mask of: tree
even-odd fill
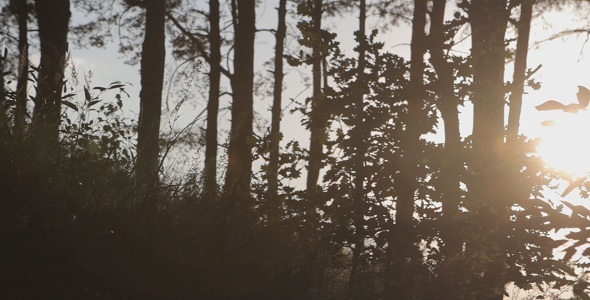
[[[508,175],[505,165],[506,154],[504,140],[504,80],[505,58],[505,35],[509,13],[507,1],[485,0],[473,0],[468,9],[472,35],[473,83],[473,99],[474,111],[471,161],[469,165],[473,178],[469,186],[470,200],[467,206],[474,225],[482,232],[468,242],[467,251],[470,258],[478,260],[474,268],[484,274],[476,283],[481,294],[476,298],[487,299],[501,299],[506,278],[505,269],[506,255],[502,246],[506,241],[507,224],[511,207],[511,196],[507,182]],[[485,255],[489,260],[481,259]]]
[[[436,78],[432,87],[437,96],[436,106],[441,113],[444,124],[444,141],[443,158],[441,162],[441,179],[438,185],[441,193],[442,211],[440,226],[440,233],[443,243],[442,251],[445,260],[442,272],[454,272],[458,263],[462,260],[462,247],[463,241],[461,236],[460,209],[462,194],[460,185],[464,162],[462,158],[463,148],[460,134],[458,106],[462,104],[462,99],[456,94],[455,71],[462,66],[453,64],[453,61],[465,65],[465,62],[461,62],[458,57],[449,57],[445,51],[451,42],[446,37],[465,22],[464,17],[454,20],[450,28],[445,28],[445,20],[446,0],[434,0],[432,8],[429,41],[430,62],[436,74]],[[442,276],[443,280],[449,281],[441,287],[448,288],[449,293],[457,290],[453,285],[457,281],[451,276]]]
[[[142,48],[141,65],[141,77],[140,110],[138,130],[136,174],[141,197],[146,200],[146,205],[152,209],[157,209],[158,196],[159,152],[159,138],[162,92],[165,62],[165,22],[166,0],[146,0],[145,5],[146,12],[145,35]]]
[[[534,0],[523,0],[521,3],[521,11],[520,18],[517,23],[518,35],[517,40],[515,61],[514,62],[514,72],[511,90],[509,106],[508,130],[507,135],[510,142],[514,141],[517,137],[519,132],[520,117],[522,108],[522,98],[526,75],[529,41]]]
[[[34,126],[37,134],[35,139],[41,139],[49,145],[56,146],[59,138],[59,127],[61,119],[61,102],[64,79],[64,71],[68,46],[67,40],[69,20],[71,15],[69,0],[59,0],[55,1],[47,0],[36,0],[35,5],[38,22],[40,43],[41,45],[41,54],[33,119]]]
[[[19,35],[18,42],[19,55],[18,70],[18,75],[16,91],[16,96],[15,127],[17,132],[22,133],[26,122],[27,104],[27,92],[29,67],[28,40],[28,26],[29,8],[27,0],[13,0],[11,3],[15,14],[17,18]]]
[[[280,166],[279,159],[280,151],[281,132],[280,125],[282,117],[282,103],[283,77],[284,43],[286,32],[286,0],[280,0],[278,10],[278,23],[275,35],[275,48],[274,69],[273,73],[274,77],[273,98],[269,147],[268,178],[268,190],[267,201],[278,201],[278,174]],[[271,210],[271,218],[276,221],[278,212],[275,209],[279,207],[280,203],[269,203]]]
[[[402,297],[407,297],[411,269],[408,262],[414,245],[415,233],[414,215],[415,195],[418,185],[418,167],[422,150],[420,144],[421,128],[420,124],[424,118],[422,114],[425,104],[424,70],[425,70],[424,56],[427,49],[425,32],[427,8],[427,0],[415,0],[412,27],[410,74],[410,80],[406,95],[408,103],[407,108],[406,130],[400,138],[402,159],[397,164],[398,173],[394,182],[397,194],[395,208],[395,227],[392,238],[393,256],[392,260],[394,270],[388,287],[390,290],[386,292],[393,298]]]
[[[218,144],[217,140],[218,128],[217,123],[219,104],[220,84],[221,70],[220,72],[221,56],[221,40],[219,23],[220,19],[219,0],[209,0],[209,21],[210,25],[209,36],[209,63],[210,67],[209,74],[209,97],[207,105],[206,151],[205,149],[204,176],[203,188],[205,197],[212,197],[216,195],[217,191],[217,150]]]
[[[368,129],[366,125],[364,97],[368,89],[368,83],[365,77],[367,43],[366,40],[366,0],[361,0],[359,4],[359,28],[357,32],[358,48],[358,56],[357,75],[354,95],[354,130],[351,134],[351,139],[356,151],[353,164],[354,172],[354,189],[352,197],[353,205],[353,222],[355,230],[352,252],[350,283],[350,287],[351,299],[362,299],[363,297],[359,287],[361,262],[362,258],[361,256],[365,248],[365,232],[364,227],[365,209],[365,183],[366,179],[365,170],[365,162],[367,150]]]
[[[322,27],[321,20],[322,22],[323,0],[314,0],[311,9],[311,19],[312,27],[309,33],[312,37],[309,37],[312,50],[311,60],[312,68],[312,80],[313,90],[311,100],[311,110],[309,118],[310,139],[309,154],[309,159],[307,171],[307,179],[306,188],[309,194],[312,202],[317,189],[319,174],[322,164],[324,143],[326,136],[326,117],[324,101],[324,97],[322,89],[322,64],[324,52],[323,49]]]
[[[230,220],[237,207],[247,207],[251,198],[250,193],[252,170],[252,151],[255,141],[253,134],[253,94],[254,60],[255,18],[255,1],[238,1],[235,13],[237,14],[234,39],[234,74],[231,82],[233,101],[232,105],[231,126],[228,149],[228,163],[225,181],[224,194],[229,206]]]

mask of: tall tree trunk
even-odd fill
[[[273,101],[271,122],[269,163],[268,170],[268,190],[267,201],[269,201],[270,210],[269,213],[271,222],[276,222],[280,216],[278,215],[281,203],[275,203],[275,201],[279,201],[278,196],[278,172],[280,167],[279,162],[279,154],[281,135],[280,128],[282,105],[283,73],[284,45],[284,41],[286,33],[286,0],[280,0],[278,10],[278,23],[275,38],[276,38],[274,68],[274,78]]]
[[[351,135],[356,152],[353,157],[354,179],[353,212],[352,210],[353,224],[355,229],[352,253],[352,262],[350,280],[349,286],[351,299],[363,299],[360,281],[362,254],[364,252],[365,232],[364,227],[365,207],[365,188],[364,186],[366,178],[365,171],[365,158],[367,150],[367,130],[365,127],[364,97],[367,92],[367,85],[365,76],[367,44],[366,39],[366,0],[359,0],[359,29],[357,33],[358,45],[358,55],[357,78],[354,94],[354,114],[355,120]]]
[[[238,205],[242,208],[247,206],[251,197],[250,193],[252,170],[252,149],[254,145],[253,126],[253,88],[254,66],[255,13],[255,1],[237,1],[237,24],[235,28],[234,47],[234,75],[231,81],[233,98],[232,109],[232,117],[228,155],[228,164],[225,181],[225,198],[228,200],[230,219]]]
[[[209,14],[210,30],[209,34],[210,50],[210,58],[209,63],[210,67],[209,76],[209,96],[207,108],[206,150],[205,151],[204,182],[203,186],[204,190],[204,196],[207,198],[215,197],[217,193],[217,153],[218,145],[217,141],[218,129],[218,115],[220,88],[220,80],[221,72],[220,68],[221,60],[221,54],[220,17],[219,0],[209,0],[210,11]]]
[[[517,24],[518,33],[517,44],[514,66],[513,80],[510,97],[509,108],[508,130],[507,135],[508,141],[511,142],[516,140],[519,132],[520,118],[522,106],[522,101],[527,64],[528,51],[532,14],[532,10],[535,0],[523,0],[521,4],[521,11],[520,18]]]
[[[146,22],[144,42],[142,46],[140,108],[138,131],[137,164],[136,173],[141,197],[146,201],[146,205],[152,210],[156,210],[158,205],[158,199],[159,147],[159,136],[162,94],[165,62],[165,18],[166,4],[165,0],[146,0],[145,4],[146,10]]]
[[[484,275],[478,280],[474,280],[481,295],[477,299],[502,299],[505,281],[505,254],[503,244],[506,238],[505,226],[508,220],[511,205],[508,201],[510,197],[506,190],[505,164],[502,159],[505,154],[504,135],[504,93],[505,45],[504,40],[509,13],[507,9],[507,1],[489,0],[473,0],[469,8],[469,19],[472,30],[472,51],[474,72],[473,87],[474,120],[473,135],[473,144],[470,168],[473,177],[468,188],[470,193],[470,203],[466,203],[474,220],[470,230],[478,230],[478,238],[467,245],[466,251],[470,252],[469,256],[481,258],[484,253],[489,260],[478,259],[479,266],[474,271]]]
[[[441,182],[442,202],[441,235],[444,241],[442,251],[445,261],[442,272],[450,275],[458,271],[457,266],[462,260],[462,247],[461,226],[459,218],[461,198],[460,180],[463,168],[462,149],[459,124],[459,116],[458,107],[461,101],[455,93],[453,65],[446,58],[444,52],[444,19],[446,0],[434,0],[431,16],[430,36],[431,40],[430,47],[430,60],[437,74],[437,82],[434,88],[439,96],[437,106],[441,113],[444,123],[444,133],[445,139],[443,164],[441,168],[441,177],[445,179]],[[455,288],[457,281],[456,276],[442,276],[442,288],[446,289],[446,296],[460,291]]]
[[[323,149],[326,138],[326,121],[325,104],[322,82],[323,47],[322,29],[323,0],[313,0],[306,2],[312,5],[311,9],[312,17],[311,15],[312,29],[311,33],[312,61],[312,82],[313,88],[311,100],[311,109],[309,117],[310,140],[306,187],[308,200],[309,201],[306,212],[308,220],[307,229],[313,232],[320,226],[316,213],[315,208],[319,203],[320,188],[318,184],[319,175],[324,157]],[[309,274],[308,299],[322,299],[323,287],[324,282],[323,277],[325,269],[325,257],[324,242],[321,237],[314,235],[309,256],[311,263]]]
[[[19,46],[19,52],[18,75],[16,93],[16,99],[15,124],[16,132],[20,134],[23,132],[26,120],[26,113],[28,81],[29,64],[28,43],[28,26],[27,22],[29,13],[28,9],[27,0],[17,0],[16,6],[19,35],[18,48]]]
[[[6,103],[6,91],[4,75],[5,70],[4,70],[6,58],[8,58],[3,54],[6,53],[6,49],[0,49],[0,122],[3,122],[3,116],[5,111]]]
[[[427,0],[415,0],[414,5],[411,46],[410,82],[408,92],[408,112],[406,130],[400,140],[402,144],[402,158],[399,164],[399,173],[395,181],[397,193],[395,216],[395,241],[390,241],[394,249],[394,267],[392,292],[387,296],[393,299],[404,299],[410,297],[411,285],[411,268],[409,264],[413,242],[413,219],[415,199],[415,193],[418,187],[417,180],[418,156],[416,152],[419,151],[420,130],[418,121],[422,118],[421,113],[424,103],[425,90],[424,85],[424,55],[426,51],[425,31],[427,8]]]
[[[61,102],[62,90],[64,82],[64,71],[68,46],[67,40],[69,20],[71,15],[69,0],[36,0],[35,3],[39,30],[39,34],[41,49],[40,67],[37,86],[37,95],[35,100],[34,117],[34,123],[37,133],[35,139],[40,140],[48,145],[57,145],[59,138],[59,131],[61,112]]]
[[[323,149],[325,137],[325,129],[326,123],[323,110],[324,96],[322,92],[322,53],[321,49],[322,45],[321,26],[323,5],[321,0],[313,0],[312,16],[313,30],[312,53],[312,75],[313,93],[311,101],[311,109],[309,125],[310,129],[310,139],[309,158],[307,174],[307,191],[313,196],[316,192],[323,156]],[[312,196],[312,202],[314,197]]]

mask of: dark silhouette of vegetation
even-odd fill
[[[127,86],[116,81],[106,86],[92,86],[90,80],[80,87],[74,71],[72,81],[65,78],[70,2],[14,0],[10,7],[18,38],[1,56],[0,148],[0,299],[504,299],[507,283],[526,290],[547,285],[557,289],[569,285],[575,296],[586,300],[589,283],[573,261],[576,255],[588,256],[590,208],[565,202],[556,205],[542,194],[559,175],[546,168],[536,152],[534,142],[519,134],[523,94],[534,81],[526,63],[535,1],[479,0],[453,2],[441,0],[414,0],[412,6],[410,55],[406,58],[390,52],[381,40],[392,37],[368,28],[368,18],[374,14],[393,15],[407,13],[408,7],[390,6],[390,1],[278,1],[273,80],[268,92],[273,97],[269,135],[256,135],[255,55],[258,50],[256,1],[210,1],[206,7],[193,2],[153,0],[121,2],[136,27],[122,21],[121,30],[132,36],[142,31],[129,45],[144,42],[140,52],[126,44],[123,50],[137,52],[141,68],[140,114],[136,120],[124,113]],[[174,60],[191,61],[200,59],[209,65],[204,93],[207,106],[204,164],[176,180],[160,177],[163,164],[160,129],[167,29]],[[288,127],[280,125],[284,108],[284,61],[312,76],[306,101],[295,109],[310,134],[305,142],[283,140]],[[226,148],[227,164],[218,158],[220,98],[231,88],[231,124]],[[359,21],[352,50],[338,43],[337,35],[321,21],[352,16]],[[86,36],[94,47],[104,45],[97,25],[123,19],[124,13],[114,18],[104,15],[71,31],[78,36]],[[39,24],[40,64],[31,61],[27,31],[34,11]],[[512,59],[507,34],[513,23],[517,30],[513,83],[504,83],[506,61]],[[459,127],[465,119],[459,109],[467,100],[473,103],[473,135],[462,137]],[[457,42],[456,33],[469,25],[472,50],[466,54],[451,51]],[[80,0],[71,2],[86,12],[104,12],[105,4]],[[571,183],[564,195],[575,189],[588,196],[590,181],[583,177]],[[580,86],[576,111],[587,107],[590,91]],[[569,110],[561,103],[549,101],[537,108]],[[218,189],[218,169],[226,169],[224,189]],[[289,35],[288,20],[297,20],[296,39]],[[566,240],[556,240],[554,232],[567,228]],[[427,138],[428,133],[439,133],[445,140]],[[27,114],[26,104],[35,105],[32,117]],[[554,257],[556,249],[565,253],[561,260]]]

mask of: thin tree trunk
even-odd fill
[[[507,135],[509,142],[516,140],[519,132],[520,118],[522,107],[522,101],[527,64],[528,51],[532,14],[532,10],[535,0],[523,0],[521,4],[521,11],[520,18],[517,24],[518,34],[512,87],[510,97],[509,108],[508,131]]]
[[[427,0],[414,0],[414,7],[412,31],[410,77],[408,96],[408,114],[405,133],[401,138],[403,156],[399,166],[399,174],[396,180],[397,197],[395,215],[395,234],[396,240],[390,242],[394,249],[394,267],[393,278],[387,280],[393,280],[393,289],[388,296],[392,299],[404,299],[410,297],[411,285],[411,268],[409,264],[413,242],[413,221],[415,194],[418,186],[417,181],[417,170],[419,145],[420,133],[417,120],[423,117],[419,114],[424,104],[424,70],[425,66],[424,57],[426,50],[425,31],[427,8]]]
[[[220,68],[221,60],[221,54],[220,17],[219,0],[209,0],[210,10],[209,14],[210,30],[209,34],[210,48],[210,58],[209,63],[210,67],[209,78],[209,96],[207,110],[206,148],[205,153],[204,182],[203,186],[204,190],[204,196],[207,198],[215,197],[217,193],[217,155],[218,143],[217,139],[218,131],[218,116],[221,72]]]
[[[151,210],[156,210],[158,206],[158,199],[159,147],[159,136],[162,94],[165,62],[165,16],[166,4],[165,0],[146,0],[146,24],[144,41],[142,46],[140,108],[138,131],[137,162],[137,167],[136,171],[140,194],[143,199]]]
[[[325,137],[325,119],[323,109],[324,96],[322,92],[322,53],[321,49],[322,43],[321,33],[322,9],[322,0],[314,0],[312,11],[313,34],[312,59],[312,75],[313,93],[311,101],[310,126],[310,143],[307,182],[306,188],[309,194],[313,196],[316,192],[323,156],[323,149]]]
[[[237,24],[235,28],[234,47],[234,74],[231,82],[233,98],[232,109],[232,117],[228,155],[228,164],[225,181],[225,196],[229,205],[229,216],[230,220],[237,207],[243,208],[247,207],[251,198],[250,192],[252,172],[252,149],[254,145],[253,126],[253,88],[254,66],[255,13],[255,1],[237,1]]]
[[[478,260],[479,267],[472,272],[484,273],[480,280],[475,280],[477,290],[481,293],[477,298],[482,299],[502,299],[505,281],[505,254],[503,250],[506,237],[505,225],[507,224],[511,205],[507,200],[511,198],[505,189],[507,176],[503,156],[505,152],[504,137],[504,91],[505,47],[504,40],[509,13],[506,1],[490,0],[473,0],[469,8],[469,19],[472,30],[472,55],[474,59],[473,97],[474,113],[472,160],[469,167],[473,177],[469,189],[471,197],[467,207],[470,211],[473,218],[474,230],[478,230],[478,238],[467,245],[466,251],[470,252],[469,257],[482,257],[480,253],[484,253],[490,258],[484,261]]]
[[[18,0],[17,5],[17,17],[19,32],[19,40],[18,44],[19,50],[18,79],[17,78],[16,99],[15,124],[16,131],[19,135],[23,133],[26,120],[26,115],[27,111],[26,107],[27,103],[28,76],[29,68],[28,41],[28,26],[27,21],[29,13],[28,10],[27,0]]]
[[[3,73],[5,72],[4,67],[6,58],[4,54],[7,52],[3,49],[0,49],[0,122],[3,122],[6,103],[6,92],[5,81]]]
[[[71,15],[70,8],[70,4],[68,0],[36,0],[35,3],[37,14],[41,51],[40,68],[37,85],[37,95],[35,100],[34,117],[34,121],[37,132],[36,139],[40,140],[48,145],[57,145],[59,138],[59,129],[61,113],[61,102],[62,90],[64,82],[64,71],[68,46],[67,40],[69,20]]]
[[[312,14],[312,81],[313,88],[311,100],[311,110],[309,118],[310,140],[306,187],[309,204],[307,212],[309,220],[308,229],[313,233],[319,224],[314,208],[319,202],[320,189],[318,186],[319,175],[324,157],[323,149],[326,137],[326,118],[324,110],[324,95],[322,91],[322,65],[323,61],[322,40],[322,24],[323,0],[314,0],[307,2],[313,5],[311,8]],[[315,263],[311,267],[309,293],[309,299],[321,299],[323,288],[323,276],[325,269],[325,257],[322,250],[323,243],[322,238],[318,236],[314,236],[316,245],[312,246],[314,249],[310,255]]]
[[[280,203],[274,201],[279,201],[278,196],[278,172],[280,167],[279,162],[279,154],[281,135],[280,128],[282,105],[283,73],[284,45],[284,41],[286,33],[286,0],[280,0],[278,10],[278,24],[276,34],[274,73],[274,78],[273,101],[271,122],[269,163],[268,170],[268,191],[267,200],[270,206],[270,218],[271,222],[276,222],[280,216],[279,214]]]
[[[461,224],[459,219],[461,196],[460,181],[463,168],[462,149],[459,124],[459,115],[458,108],[460,100],[455,93],[453,66],[445,57],[444,50],[444,19],[446,0],[434,0],[431,17],[430,35],[431,39],[430,50],[430,60],[436,72],[438,79],[435,88],[439,97],[437,104],[443,118],[445,139],[443,164],[441,168],[441,177],[445,179],[440,183],[442,194],[442,202],[441,235],[444,241],[444,245],[441,250],[445,260],[442,272],[450,275],[457,271],[458,264],[462,262],[462,247]],[[442,288],[446,289],[448,296],[459,291],[456,287],[457,280],[456,276],[441,276],[442,282]]]
[[[359,10],[358,51],[357,79],[355,93],[355,109],[354,116],[356,119],[351,138],[354,139],[354,143],[356,152],[353,159],[354,173],[353,218],[353,222],[355,230],[354,235],[354,246],[352,250],[352,262],[350,280],[349,286],[351,299],[363,299],[360,280],[362,254],[364,251],[365,234],[364,225],[365,210],[364,212],[365,190],[365,158],[367,150],[366,142],[367,138],[367,131],[365,127],[364,112],[364,97],[367,91],[367,86],[365,76],[367,46],[366,41],[366,0],[360,0],[359,6]]]

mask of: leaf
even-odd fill
[[[583,86],[578,86],[579,92],[578,90],[577,97],[579,104],[585,108],[590,104],[590,90]]]
[[[111,90],[117,88],[121,88],[125,86],[124,84],[118,84],[110,86],[109,86],[108,90]]]
[[[93,87],[93,89],[98,90],[101,92],[105,91],[107,89],[103,87]]]
[[[561,196],[564,197],[569,194],[569,193],[575,189],[580,187],[585,181],[587,179],[585,176],[574,181],[569,183],[568,187],[564,190]]]
[[[565,105],[555,100],[549,100],[535,107],[536,109],[540,111],[553,110],[561,110],[565,109]]]
[[[95,105],[96,104],[101,102],[101,100],[94,100],[96,101],[91,101],[88,106],[89,107],[91,107]]]
[[[84,87],[85,99],[87,102],[91,102],[92,98],[87,87]]]
[[[77,113],[78,111],[78,107],[72,103],[68,101],[62,101],[62,104],[65,105],[70,108],[76,111]]]

